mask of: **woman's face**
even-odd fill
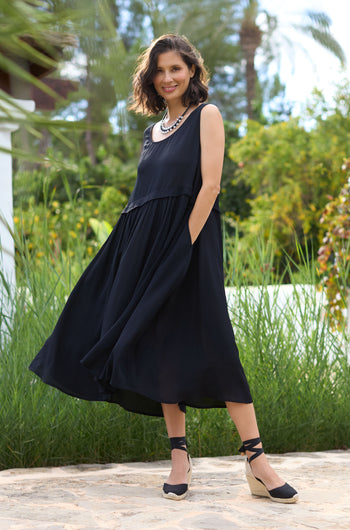
[[[195,67],[193,64],[190,69],[183,60],[180,54],[174,51],[168,51],[158,55],[157,66],[156,72],[153,81],[154,86],[158,94],[162,96],[167,101],[174,101],[181,98],[188,86],[191,78],[195,72]]]

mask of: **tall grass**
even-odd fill
[[[319,296],[314,287],[316,280],[315,263],[305,260],[296,273],[289,266],[288,275],[292,279],[288,299],[281,303],[283,273],[277,278],[269,265],[274,249],[258,240],[247,261],[242,262],[238,243],[226,240],[225,255],[232,265],[226,268],[226,277],[234,288],[229,297],[229,307],[242,361],[251,387],[264,444],[267,451],[276,452],[330,449],[350,445],[350,424],[348,405],[350,396],[349,367],[345,345],[340,336],[330,333],[322,312]],[[17,284],[11,334],[2,335],[0,366],[0,468],[41,466],[93,462],[117,462],[170,458],[169,444],[164,419],[130,413],[115,404],[78,400],[44,384],[28,369],[28,365],[53,329],[67,297],[86,264],[57,256],[54,263],[48,246],[40,266],[30,258],[23,235],[16,231],[17,267]],[[192,456],[228,455],[237,453],[239,438],[226,409],[187,409],[187,436]],[[82,257],[86,242],[80,241]],[[254,277],[256,286],[251,286]]]
[[[260,428],[263,434],[265,448],[269,451],[285,451],[318,450],[350,446],[350,421],[348,406],[350,396],[349,344],[345,333],[332,332],[325,317],[324,305],[325,297],[317,289],[318,280],[314,261],[302,253],[300,246],[296,242],[296,249],[299,255],[299,264],[287,259],[286,270],[281,272],[277,280],[272,268],[273,256],[276,250],[271,243],[263,244],[260,238],[242,264],[237,245],[228,245],[228,253],[231,261],[235,263],[233,282],[234,287],[229,294],[229,306],[242,361],[250,383]],[[290,285],[283,285],[285,275],[290,279]],[[256,285],[251,285],[252,272]],[[249,275],[243,274],[248,269]]]

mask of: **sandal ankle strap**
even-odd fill
[[[188,452],[187,448],[186,437],[187,436],[183,436],[179,437],[171,437],[169,438],[171,446],[171,450],[176,449],[180,449],[185,451]]]
[[[259,448],[254,447],[260,443],[261,443],[261,441],[260,437],[248,440],[242,442],[242,445],[239,450],[243,456],[247,451],[253,452],[254,454],[248,458],[248,462],[250,463],[251,461],[259,456],[264,453],[263,447]]]

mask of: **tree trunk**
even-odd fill
[[[246,94],[247,108],[246,106],[248,118],[253,120],[257,119],[256,112],[253,106],[253,103],[255,99],[256,94],[257,74],[255,67],[255,54],[252,54],[252,56],[246,57],[245,75],[246,81]]]
[[[257,119],[256,112],[254,108],[254,102],[256,95],[257,73],[255,67],[255,57],[257,48],[260,46],[262,38],[262,32],[255,22],[252,23],[243,21],[240,33],[240,43],[246,63],[245,67],[247,114],[249,119]]]

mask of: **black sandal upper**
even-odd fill
[[[171,446],[171,450],[175,449],[179,449],[184,450],[187,452],[188,452],[187,447],[186,436],[183,436],[179,437],[173,437],[169,438]]]
[[[250,463],[251,461],[259,456],[264,453],[263,447],[259,448],[254,447],[260,443],[261,443],[261,441],[260,437],[252,439],[244,441],[243,441],[242,445],[239,450],[243,455],[247,451],[253,452],[254,454],[248,458],[248,462]]]

